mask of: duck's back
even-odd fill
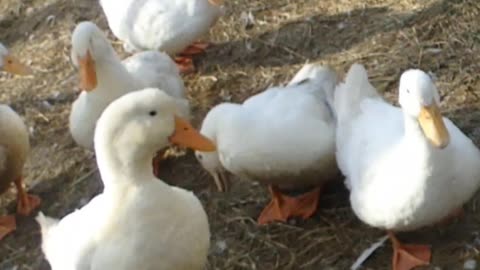
[[[185,98],[184,89],[184,84],[177,67],[175,63],[167,54],[155,51],[148,51],[144,52],[138,53],[124,60],[123,63],[127,70],[142,84],[143,88],[147,88],[152,87],[161,89],[167,92],[171,96],[178,98]]]
[[[5,192],[9,187],[11,182],[16,178],[21,176],[22,170],[27,158],[28,153],[30,148],[28,131],[23,121],[17,113],[12,110],[9,106],[0,104],[0,193]]]
[[[325,102],[321,99],[316,98],[316,93],[307,88],[298,88],[290,89],[274,88],[249,99],[233,113],[228,114],[220,126],[217,141],[220,151],[220,157],[225,167],[233,173],[256,179],[262,182],[263,178],[274,181],[273,178],[286,179],[281,182],[292,181],[292,184],[298,184],[298,177],[308,178],[313,169],[318,169],[317,174],[325,168],[324,172],[330,174],[326,169],[330,168],[335,172],[334,149],[335,127],[334,118]]]

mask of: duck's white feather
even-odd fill
[[[222,13],[221,7],[210,4],[208,0],[101,0],[100,3],[107,18],[108,22],[110,28],[117,38],[125,42],[125,47],[128,51],[153,50],[160,50],[172,55],[179,52],[206,33]]]
[[[335,72],[318,67],[321,71],[322,76],[315,76],[309,79],[310,72],[305,72],[303,78],[297,77],[298,81],[284,87],[275,87],[249,98],[242,104],[227,103],[218,105],[208,113],[202,125],[201,133],[216,141],[219,159],[223,167],[235,174],[258,181],[288,188],[310,186],[324,180],[321,176],[330,176],[335,169],[334,158],[335,119],[327,105],[327,94],[335,85]],[[211,160],[215,160],[210,153],[203,153],[201,162],[207,170],[212,171]]]

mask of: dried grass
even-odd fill
[[[196,62],[200,72],[185,77],[197,124],[211,107],[222,101],[241,101],[269,86],[285,82],[306,62],[322,62],[344,72],[353,62],[360,62],[366,65],[374,85],[390,99],[395,100],[398,77],[404,69],[418,67],[436,74],[443,101],[442,108],[475,142],[480,142],[479,115],[478,111],[480,82],[479,74],[480,4],[475,0],[400,0],[370,1],[260,0],[251,1],[233,0],[228,2],[227,16],[219,21],[208,38],[217,44]],[[0,9],[0,38],[38,71],[33,78],[0,77],[0,101],[10,104],[21,114],[32,129],[32,151],[30,160],[25,170],[26,180],[45,199],[41,210],[53,216],[61,216],[83,204],[101,188],[97,177],[81,178],[95,169],[93,155],[75,145],[69,135],[67,122],[70,105],[76,95],[76,74],[69,61],[70,34],[76,23],[86,19],[93,20],[106,30],[106,22],[95,0],[77,1],[70,0],[30,1],[3,0]],[[347,269],[360,253],[380,236],[381,232],[361,224],[351,212],[346,192],[339,183],[326,192],[321,202],[321,208],[314,218],[305,222],[258,227],[254,220],[269,198],[262,186],[240,181],[229,194],[219,194],[207,188],[211,180],[191,156],[187,155],[172,162],[164,173],[169,182],[195,190],[208,211],[212,232],[212,250],[207,269]],[[478,256],[479,245],[477,241],[478,226],[477,199],[469,205],[469,214],[461,223],[441,229],[429,229],[406,235],[407,239],[432,243],[435,251],[433,264],[444,269],[459,269],[464,259]],[[37,228],[29,217],[21,220],[18,232],[4,241],[0,247],[0,269],[48,269],[39,249]],[[369,261],[364,269],[389,269],[390,248],[383,248]],[[14,198],[14,191],[1,197],[0,205],[8,205]],[[46,18],[51,15],[55,16],[53,21]],[[120,53],[119,43],[115,43]]]

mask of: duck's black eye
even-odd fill
[[[410,93],[410,90],[408,89],[405,91],[408,93]]]
[[[200,161],[201,160],[203,159],[203,156],[200,154],[198,154],[197,157]]]
[[[154,110],[153,110],[149,112],[150,117],[151,116],[154,116],[158,113]]]

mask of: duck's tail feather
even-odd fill
[[[360,103],[364,98],[373,97],[379,97],[378,93],[374,87],[369,83],[367,72],[363,65],[355,63],[350,68],[345,78],[345,81],[337,86],[334,93],[334,107],[337,116],[337,120],[340,122],[350,118],[358,113]]]
[[[323,66],[319,64],[305,64],[296,74],[289,83],[288,86],[293,85],[299,85],[308,82],[312,82],[315,86],[315,90],[323,94],[320,96],[325,100],[330,109],[333,109],[334,103],[333,104],[334,97],[334,93],[337,82],[337,73],[331,68],[327,66]]]
[[[39,212],[39,213],[35,219],[40,226],[41,230],[42,237],[44,240],[46,236],[52,227],[54,227],[58,224],[58,220],[56,219],[45,216],[42,212]]]

